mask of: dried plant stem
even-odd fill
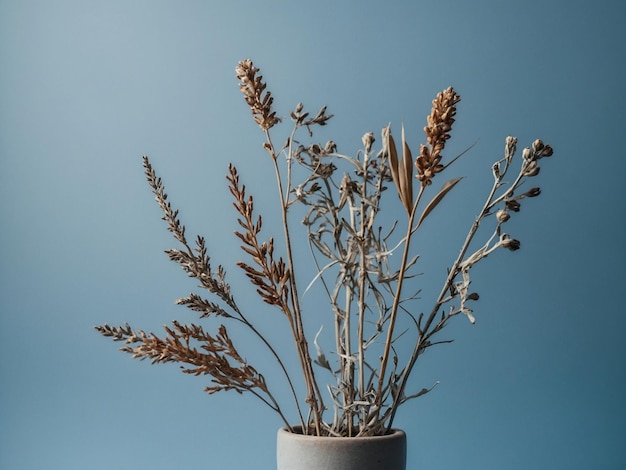
[[[294,386],[290,376],[282,360],[276,351],[262,334],[241,314],[240,314],[242,321],[266,346],[277,361],[287,380],[292,396],[293,397],[300,422],[304,424],[302,413]],[[268,393],[275,405],[275,409],[279,414],[290,431],[293,431],[291,424],[285,418],[278,404],[271,394]]]
[[[368,194],[367,185],[368,182],[367,173],[369,154],[368,153],[369,149],[365,149],[363,163],[364,168],[361,186],[360,211],[359,252],[360,262],[358,273],[358,285],[363,287],[358,290],[358,329],[357,333],[358,337],[358,360],[359,370],[358,395],[360,400],[363,400],[365,396],[365,387],[364,380],[365,372],[364,368],[365,364],[364,324],[366,309],[366,278],[367,270],[366,249],[367,237],[366,233],[369,217],[366,211],[366,202]],[[367,409],[361,408],[362,417],[361,422],[364,422],[367,414]]]
[[[344,319],[338,319],[336,326],[340,340],[340,368],[341,376],[340,387],[343,387],[342,395],[342,409],[345,415],[342,419],[345,427],[347,424],[347,432],[351,434],[352,430],[354,413],[354,399],[355,397],[353,384],[354,382],[354,362],[352,358],[351,329],[352,303],[352,294],[347,288],[344,295],[345,299]],[[335,427],[341,427],[340,423]]]
[[[358,329],[357,333],[358,339],[358,362],[359,370],[358,393],[359,399],[362,400],[365,395],[364,377],[365,373],[364,367],[365,363],[364,346],[364,325],[366,309],[365,296],[365,288],[359,289],[358,308]],[[366,263],[366,255],[365,251],[363,233],[359,242],[360,258],[360,264],[358,277],[360,285],[365,286],[366,280],[366,272],[367,268]],[[362,411],[363,419],[367,412],[364,408]],[[364,203],[361,202],[362,209],[364,209]]]
[[[454,279],[459,273],[459,268],[466,254],[470,244],[480,225],[481,221],[487,212],[494,195],[498,187],[498,182],[496,181],[493,186],[485,204],[480,214],[474,221],[468,233],[457,258],[450,269],[440,293],[423,327],[419,327],[418,337],[409,361],[401,374],[400,384],[397,393],[391,406],[388,411],[389,419],[387,429],[390,430],[398,408],[402,403],[404,393],[409,376],[419,356],[427,348],[427,343],[434,333],[441,330],[447,320],[451,316],[446,316],[437,326],[435,330],[431,331],[431,326],[441,307],[447,294],[451,287]]]
[[[419,191],[408,219],[407,232],[400,268],[396,290],[394,297],[390,315],[384,352],[381,362],[378,384],[377,393],[376,397],[379,402],[376,410],[378,414],[382,406],[383,394],[383,386],[385,379],[386,369],[393,340],[393,335],[401,296],[402,288],[406,270],[410,246],[410,242],[413,231],[413,226],[416,212],[422,196],[424,192],[425,185],[422,184]]]
[[[343,394],[343,406],[346,414],[347,434],[351,435],[353,426],[354,406],[354,362],[352,359],[352,345],[351,336],[352,332],[351,323],[352,311],[351,313],[352,297],[352,292],[346,288],[345,297],[345,317],[343,323],[343,352],[342,363],[343,387],[345,387],[345,391]]]
[[[204,287],[221,298],[232,311],[233,315],[220,309],[221,315],[241,323],[251,330],[264,344],[277,361],[285,376],[294,399],[301,422],[303,422],[302,414],[298,402],[294,386],[290,376],[282,360],[274,348],[265,337],[246,317],[237,304],[224,283],[216,282],[211,273],[208,262],[202,254],[204,250],[204,240],[199,236],[198,242],[202,241],[198,254],[194,253],[185,236],[185,227],[177,220],[178,211],[173,209],[167,200],[167,196],[162,181],[156,174],[148,158],[144,157],[143,161],[146,177],[158,204],[164,213],[164,219],[168,222],[169,230],[177,241],[185,248],[182,266],[194,277],[199,279]],[[264,390],[271,399],[272,405],[255,391],[251,389],[254,394],[266,403],[280,415],[287,427],[291,428],[280,407],[268,389]],[[235,183],[237,179],[231,179],[231,183]],[[230,176],[236,178],[236,173]],[[248,224],[253,225],[251,219]]]
[[[291,299],[293,311],[293,316],[288,316],[298,353],[307,389],[307,396],[306,401],[313,416],[313,422],[316,435],[321,435],[321,416],[324,406],[320,391],[316,381],[302,320],[302,316],[294,273],[294,266],[287,214],[288,205],[283,190],[282,180],[278,163],[278,157],[274,149],[269,130],[265,128],[266,142],[265,147],[271,157],[274,166],[278,189],[286,248],[287,261],[291,272],[289,283],[291,290]],[[308,426],[303,425],[304,432],[308,434]]]
[[[508,146],[511,142],[507,139],[507,152],[511,152],[510,156],[495,163],[493,167],[494,182],[480,213],[474,220],[462,245],[459,254],[449,270],[441,291],[431,311],[424,324],[418,323],[418,337],[414,349],[408,362],[402,372],[397,393],[391,406],[387,411],[389,418],[387,430],[391,429],[397,410],[404,400],[404,393],[409,376],[420,354],[434,343],[429,340],[438,332],[441,331],[453,314],[451,313],[441,315],[441,319],[434,326],[433,324],[439,313],[440,308],[454,296],[454,280],[462,271],[464,266],[467,262],[465,257],[470,245],[476,234],[483,219],[490,215],[493,208],[497,205],[505,201],[512,196],[521,183],[531,165],[542,156],[540,152],[534,154],[522,164],[521,170],[508,190],[496,198],[496,191],[504,184],[503,180],[510,166],[512,155],[515,150],[511,151]],[[501,221],[489,240],[486,247],[499,232]],[[494,247],[484,252],[479,259],[485,256],[496,248]],[[546,150],[547,156],[551,155],[551,150]],[[470,263],[465,269],[471,268]],[[500,170],[504,163],[504,170]]]

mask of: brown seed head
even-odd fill
[[[456,104],[460,101],[460,97],[452,87],[450,87],[439,93],[432,103],[431,113],[427,118],[427,124],[424,130],[427,138],[428,146],[422,145],[420,149],[420,154],[417,158],[415,164],[417,171],[417,177],[423,186],[431,184],[431,180],[435,175],[443,170],[444,166],[440,163],[442,158],[441,153],[445,146],[446,141],[450,138],[450,133],[456,112]]]
[[[239,62],[236,68],[236,75],[240,82],[240,88],[244,96],[246,102],[250,108],[256,123],[264,130],[268,130],[280,121],[272,110],[273,98],[270,92],[263,93],[266,87],[261,75],[257,75],[259,69],[255,67],[250,59],[246,59]]]

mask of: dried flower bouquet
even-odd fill
[[[246,102],[265,137],[263,145],[275,169],[284,242],[278,255],[274,238],[261,239],[262,218],[254,213],[253,197],[248,195],[235,167],[231,163],[227,177],[240,228],[235,233],[248,260],[237,263],[251,281],[263,301],[278,308],[288,322],[306,388],[306,397],[299,397],[292,378],[279,353],[266,338],[252,318],[238,306],[222,266],[212,267],[203,236],[191,242],[147,156],[143,158],[146,177],[179,248],[166,250],[166,254],[213,296],[211,301],[194,293],[176,302],[200,313],[200,318],[215,316],[246,326],[277,361],[291,390],[300,426],[306,434],[338,436],[365,436],[386,434],[392,426],[399,405],[430,391],[432,387],[408,393],[406,384],[418,358],[432,345],[450,342],[436,337],[452,318],[463,313],[473,324],[475,320],[470,304],[479,296],[470,290],[470,268],[499,248],[518,250],[521,244],[502,229],[512,213],[520,211],[520,200],[540,195],[538,186],[521,192],[522,184],[539,173],[538,161],[553,154],[551,147],[536,139],[515,162],[517,138],[507,136],[503,158],[492,165],[493,184],[453,263],[448,268],[440,292],[427,311],[414,313],[418,290],[413,284],[408,295],[404,284],[412,283],[418,256],[412,255],[411,241],[433,210],[460,181],[458,177],[447,181],[429,196],[434,178],[448,168],[457,157],[446,163],[442,154],[451,131],[460,97],[452,87],[437,94],[425,127],[426,141],[414,159],[402,129],[399,150],[388,126],[382,130],[380,151],[373,151],[375,136],[370,132],[362,137],[363,148],[355,157],[338,154],[335,142],[302,144],[299,136],[304,128],[311,139],[315,126],[324,126],[331,118],[324,107],[312,117],[299,103],[290,115],[294,126],[284,145],[276,148],[270,131],[281,121],[273,109],[273,99],[257,69],[249,59],[239,62],[236,72]],[[210,394],[224,390],[251,393],[277,412],[288,428],[293,427],[261,373],[239,354],[224,325],[214,334],[205,331],[201,325],[173,322],[162,337],[126,326],[112,327],[106,324],[95,328],[103,335],[126,344],[120,349],[139,359],[149,359],[154,363],[180,362],[184,373],[212,376],[212,384],[204,389]],[[303,322],[302,293],[318,282],[329,299],[328,310],[333,313],[335,357],[330,361],[314,336],[315,360],[311,355],[311,336],[305,330]],[[296,204],[304,208],[304,224],[318,274],[303,289],[295,275],[294,243],[290,230],[290,211]],[[396,235],[405,222],[380,223],[378,218],[385,203],[391,211],[406,212],[406,232]],[[472,249],[480,224],[488,218],[495,228],[477,249]],[[401,336],[410,337],[413,350],[407,358],[398,357],[394,346]],[[332,374],[334,380],[323,394],[315,371]],[[398,318],[408,319],[411,328],[398,331]],[[332,420],[325,416],[332,408]],[[396,190],[384,192],[389,185]]]

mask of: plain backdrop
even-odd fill
[[[391,123],[396,136],[404,122],[409,143],[417,150],[431,102],[437,92],[453,84],[462,97],[447,156],[478,143],[448,171],[465,178],[432,217],[415,250],[423,255],[424,303],[439,285],[491,183],[491,164],[501,156],[506,135],[518,136],[520,149],[540,137],[556,149],[534,182],[544,191],[539,198],[527,200],[506,228],[523,243],[519,252],[498,251],[474,270],[473,286],[482,296],[475,305],[476,325],[459,316],[445,334],[455,342],[430,350],[415,369],[414,390],[441,382],[431,393],[404,406],[396,423],[409,435],[409,469],[626,469],[626,318],[623,305],[625,256],[624,143],[626,8],[621,1],[492,0],[344,1],[59,1],[1,0],[0,9],[0,468],[8,470],[161,469],[273,469],[278,416],[253,397],[224,392],[210,397],[202,391],[209,379],[182,375],[175,366],[156,366],[132,360],[94,330],[93,325],[126,323],[158,334],[170,320],[197,321],[193,313],[173,303],[196,287],[162,252],[174,245],[142,174],[141,155],[149,155],[190,235],[205,234],[214,264],[224,264],[235,294],[294,368],[293,347],[281,313],[263,305],[234,264],[243,256],[232,233],[237,227],[224,176],[232,160],[266,218],[266,235],[280,237],[272,167],[261,147],[263,138],[238,90],[234,70],[238,61],[249,56],[259,66],[275,98],[275,110],[287,119],[277,138],[289,131],[289,112],[300,101],[313,113],[325,104],[335,117],[314,139],[335,141],[342,153],[354,154],[361,146],[361,136]],[[295,420],[281,375],[257,342],[236,328],[230,333],[252,365],[262,371]],[[332,320],[321,298],[306,297],[305,311],[311,336],[324,324],[323,346],[330,348]],[[297,251],[300,265],[310,266],[306,248]]]

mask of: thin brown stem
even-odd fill
[[[360,226],[358,244],[359,249],[358,296],[358,310],[359,320],[357,333],[358,343],[358,352],[359,380],[358,384],[359,400],[364,400],[365,395],[364,374],[365,359],[364,352],[364,322],[366,307],[365,299],[367,266],[366,253],[366,234],[369,214],[366,209],[367,189],[368,178],[367,177],[368,161],[369,159],[368,150],[365,150],[363,161],[363,174],[361,187],[360,208]],[[361,414],[362,418],[363,423],[368,410],[363,409]]]
[[[315,431],[317,435],[321,435],[321,409],[323,409],[323,403],[313,370],[312,363],[304,330],[298,292],[294,272],[293,254],[287,214],[288,208],[283,188],[278,161],[270,135],[269,130],[265,128],[266,142],[266,148],[272,159],[275,171],[280,201],[287,259],[291,274],[289,280],[291,291],[290,295],[293,311],[293,317],[291,324],[307,389],[307,402],[313,415]],[[309,426],[304,426],[305,433]]]
[[[383,386],[385,379],[385,375],[393,338],[395,324],[401,297],[402,288],[406,270],[412,230],[416,211],[424,191],[424,185],[421,185],[417,198],[416,198],[408,220],[407,232],[396,289],[393,301],[383,356],[379,373],[379,377],[376,397],[379,411],[382,404],[382,396]]]
[[[398,408],[402,402],[407,382],[411,372],[421,352],[427,348],[431,337],[443,328],[451,316],[450,314],[446,315],[433,327],[433,323],[438,314],[441,307],[447,300],[451,291],[454,279],[459,275],[465,256],[482,220],[487,216],[495,205],[501,202],[518,187],[523,178],[524,170],[523,166],[510,188],[502,195],[494,199],[497,191],[502,185],[503,179],[511,162],[505,162],[505,167],[501,174],[495,172],[494,183],[479,214],[475,219],[470,228],[458,255],[451,267],[445,280],[440,293],[424,325],[419,327],[418,338],[410,358],[406,366],[403,370],[398,391],[389,410],[389,421],[387,428],[391,428]],[[499,167],[502,160],[493,165]]]

